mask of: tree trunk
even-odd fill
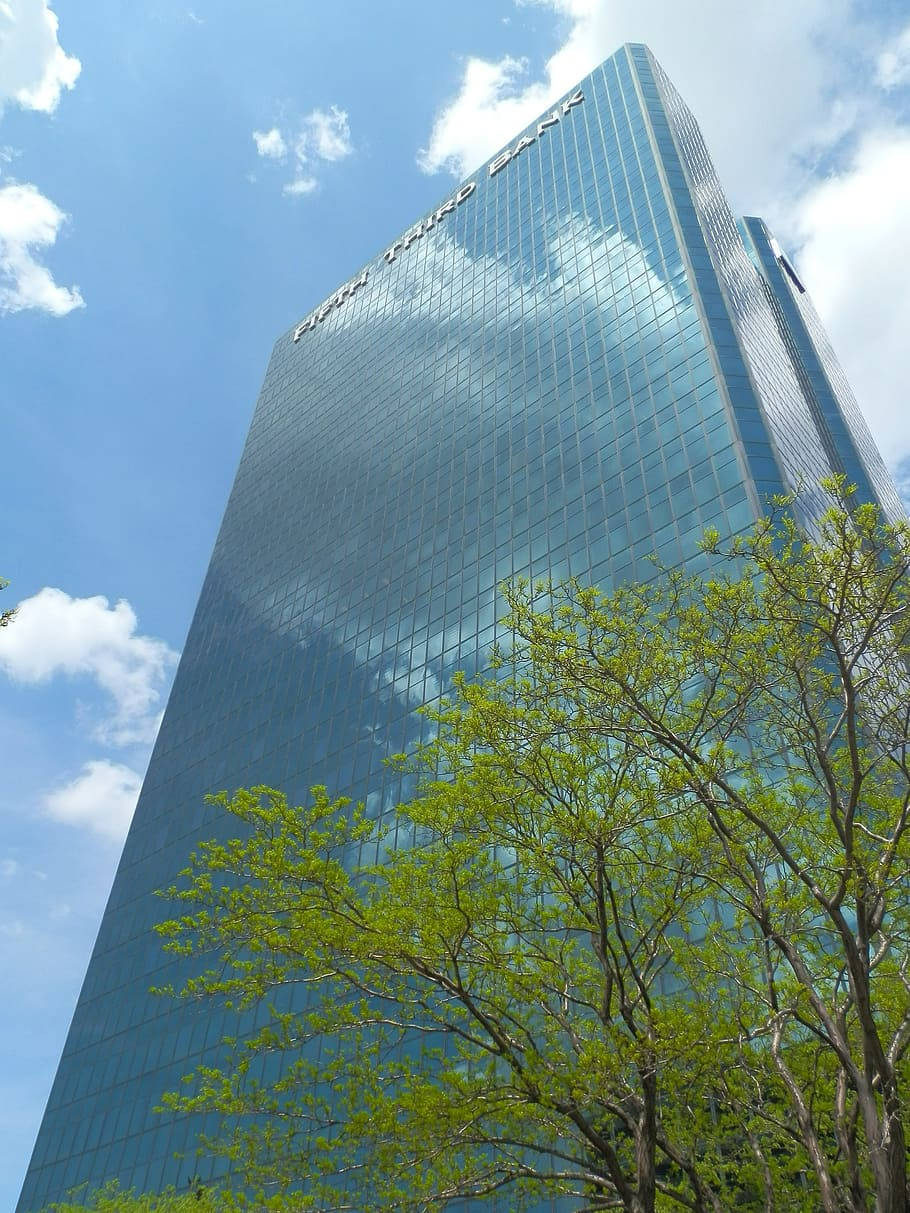
[[[766,1158],[761,1148],[759,1140],[753,1132],[749,1131],[748,1136],[750,1147],[761,1169],[765,1200],[764,1213],[775,1213],[774,1188],[772,1175]]]
[[[656,1197],[656,1150],[657,1128],[657,1077],[652,1063],[639,1071],[642,1088],[642,1102],[636,1129],[636,1191],[633,1208],[635,1213],[654,1213]]]
[[[835,1106],[835,1129],[840,1151],[846,1163],[850,1194],[850,1207],[853,1213],[868,1213],[868,1200],[862,1179],[857,1148],[856,1134],[858,1109],[855,1103],[849,1110],[847,1104],[848,1080],[844,1069],[840,1068],[837,1079]]]
[[[865,1129],[870,1166],[872,1171],[877,1213],[910,1213],[910,1201],[908,1197],[906,1139],[901,1116],[901,1101],[893,1071],[881,1047],[871,1015],[867,989],[861,988],[863,999],[857,998],[863,1035],[867,1081],[857,1084],[857,1095]],[[880,1081],[876,1092],[871,1075]]]
[[[908,1199],[905,1133],[901,1121],[898,1100],[893,1096],[887,1102],[880,1121],[877,1137],[870,1144],[869,1151],[876,1198],[876,1213],[910,1213],[910,1203]]]
[[[801,1136],[815,1171],[823,1213],[840,1213],[840,1207],[825,1157],[801,1089],[780,1054],[782,1026],[779,1021],[774,1028],[771,1052],[774,1063],[790,1095]]]

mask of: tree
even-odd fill
[[[111,1183],[90,1195],[73,1195],[61,1203],[52,1203],[44,1213],[207,1213],[211,1213],[215,1207],[212,1202],[213,1198],[201,1188],[179,1195],[173,1188],[159,1194],[141,1194],[124,1190],[116,1183]]]
[[[427,711],[436,736],[400,764],[420,777],[419,793],[384,823],[317,787],[310,805],[293,808],[278,791],[260,787],[215,798],[239,826],[236,841],[203,844],[169,896],[186,912],[159,927],[173,951],[212,962],[182,993],[257,1014],[258,1029],[231,1044],[223,1065],[201,1068],[168,1106],[226,1115],[225,1148],[259,1201],[292,1192],[294,1210],[428,1210],[495,1195],[498,1208],[521,1209],[558,1194],[583,1199],[587,1210],[746,1209],[907,1213],[906,1139],[910,989],[909,527],[889,524],[833,481],[834,504],[812,540],[794,522],[789,498],[749,536],[723,549],[716,534],[705,537],[713,576],[666,573],[608,595],[576,585],[509,588],[511,644],[484,679],[457,678],[452,697]]]
[[[17,612],[17,608],[0,611],[0,628],[6,627],[14,618]],[[6,579],[0,578],[0,590],[5,589],[9,583]]]

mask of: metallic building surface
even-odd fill
[[[395,804],[402,790],[382,761],[420,736],[419,704],[438,695],[456,669],[478,670],[495,635],[498,583],[517,575],[582,578],[605,586],[653,575],[653,561],[695,566],[704,527],[735,534],[755,521],[768,494],[842,470],[893,516],[901,505],[816,318],[756,219],[738,231],[692,117],[646,47],[622,48],[398,241],[277,342],[44,1117],[18,1208],[29,1213],[77,1185],[114,1178],[142,1190],[218,1177],[220,1163],[193,1153],[200,1124],[154,1113],[159,1096],[216,1049],[235,1023],[149,992],[181,976],[150,931],[167,909],[152,893],[173,881],[196,841],[225,827],[202,799],[208,791],[266,782],[299,799],[317,782],[361,800],[376,817]],[[807,496],[807,520],[825,504],[823,492]]]

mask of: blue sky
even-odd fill
[[[14,1206],[173,671],[186,633],[272,342],[520,128],[624,40],[648,41],[697,114],[735,208],[767,217],[810,288],[886,458],[905,488],[910,479],[910,415],[906,395],[910,317],[910,30],[905,3],[808,0],[739,5],[720,0],[474,0],[447,5],[339,0],[330,5],[159,0],[132,6],[110,0],[7,0],[0,4],[0,399],[2,403],[0,573],[12,581],[0,604],[23,603],[18,620],[0,635],[0,973],[0,1209]]]

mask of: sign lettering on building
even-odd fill
[[[450,199],[428,217],[405,233],[403,237],[390,247],[383,255],[386,262],[391,263],[402,249],[407,249],[416,240],[433,229],[447,214],[451,213],[469,197],[473,194],[476,188],[476,183],[472,181],[461,187],[455,196]]]
[[[493,176],[514,159],[526,148],[532,145],[550,127],[557,124],[573,107],[581,103],[584,99],[583,90],[578,90],[563,102],[560,108],[553,111],[538,123],[536,134],[523,135],[514,147],[506,149],[489,164],[489,176]]]
[[[367,284],[369,269],[364,269],[359,278],[353,280],[342,287],[316,311],[294,329],[293,342],[298,342],[302,334],[313,329],[330,314],[333,309],[339,307],[356,292],[359,287]]]
[[[410,229],[382,254],[384,261],[390,265],[401,252],[407,250],[414,242],[430,232],[475,192],[477,182],[471,181],[460,188],[456,194],[425,219]],[[534,143],[584,99],[583,91],[579,89],[537,123],[536,134],[524,134],[514,146],[506,149],[490,162],[488,170],[490,178],[494,176],[524,150]],[[364,269],[358,278],[347,283],[295,328],[292,339],[296,344],[304,333],[311,331],[336,309],[342,306],[359,288],[368,282],[369,269]]]

